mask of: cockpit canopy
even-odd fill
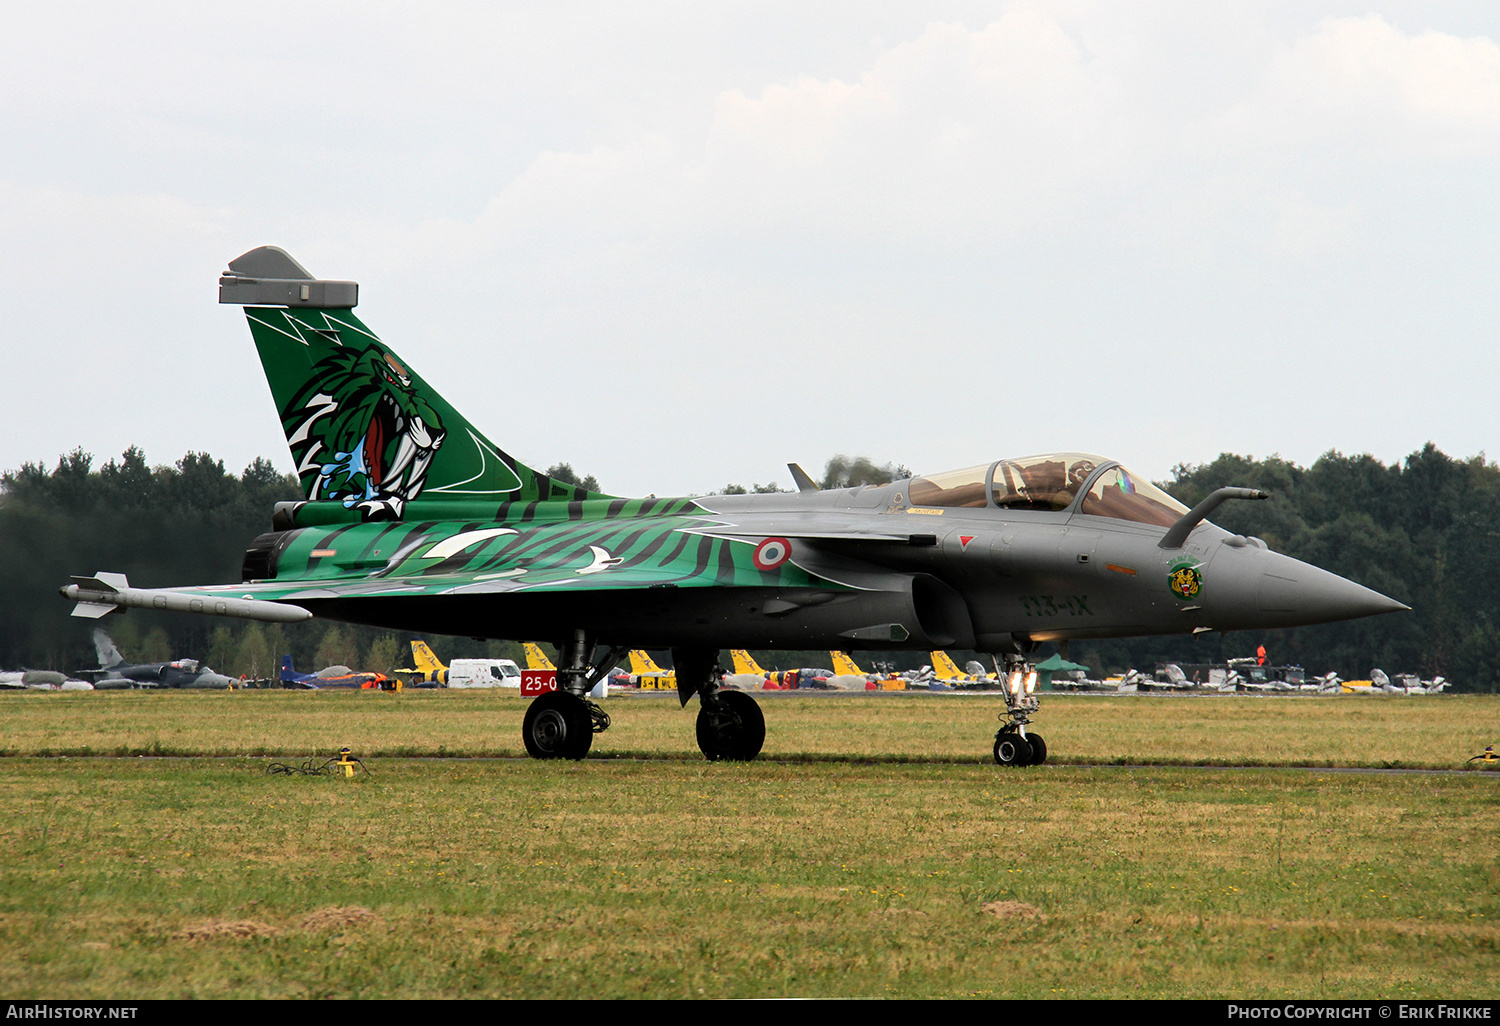
[[[1169,527],[1187,511],[1186,507],[1145,479],[1136,476],[1117,463],[1093,455],[1078,453],[1055,453],[1008,460],[913,479],[909,486],[910,503],[917,506],[980,508],[1055,512],[1073,509],[1078,513]]]

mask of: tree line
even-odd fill
[[[1500,691],[1500,469],[1480,456],[1454,460],[1431,444],[1389,467],[1371,456],[1328,453],[1306,468],[1273,456],[1262,460],[1227,454],[1201,466],[1179,465],[1161,486],[1189,506],[1224,484],[1263,488],[1270,501],[1226,503],[1212,518],[1228,531],[1261,537],[1272,549],[1312,563],[1407,603],[1413,611],[1352,622],[1286,630],[1074,643],[1069,656],[1101,672],[1150,667],[1157,661],[1210,662],[1251,654],[1263,643],[1274,662],[1299,663],[1315,674],[1335,669],[1347,678],[1363,677],[1372,669],[1448,676],[1459,690]],[[236,476],[207,453],[189,453],[171,466],[150,467],[138,448],[99,465],[82,449],[66,454],[51,468],[29,463],[0,477],[0,668],[37,667],[75,672],[96,666],[90,628],[108,629],[127,658],[142,662],[192,656],[229,675],[273,676],[283,653],[310,670],[335,662],[376,671],[407,664],[406,635],[316,620],[305,624],[273,625],[142,611],[92,621],[69,617],[70,606],[55,594],[73,573],[122,572],[141,587],[237,582],[246,544],[269,527],[272,504],[300,497],[296,480],[258,458]],[[905,467],[840,456],[829,461],[821,484],[833,488],[910,476]],[[519,645],[439,637],[429,640],[442,658],[489,656],[517,658]],[[866,658],[909,668],[927,661],[925,652]],[[549,474],[599,486],[560,463]],[[787,658],[764,652],[763,665]],[[973,654],[954,652],[960,663]]]
[[[30,462],[0,478],[0,668],[46,668],[75,674],[98,666],[91,631],[105,629],[129,662],[154,662],[193,657],[224,674],[256,678],[277,676],[282,655],[290,654],[301,671],[335,664],[381,671],[411,664],[406,636],[397,632],[320,620],[284,625],[136,610],[95,620],[70,617],[71,605],[56,594],[72,575],[106,571],[126,574],[133,587],[237,583],[244,551],[255,536],[269,530],[273,503],[302,498],[297,481],[259,457],[237,475],[207,453],[188,453],[172,465],[151,467],[140,448],[132,447],[97,468],[92,455],[79,449],[62,457],[53,469]],[[474,656],[518,657],[519,644],[443,638],[434,648],[445,659]]]

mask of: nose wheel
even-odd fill
[[[1003,766],[1041,765],[1046,760],[1047,748],[1042,736],[1033,733],[1023,736],[1015,729],[1002,729],[996,736],[993,751],[995,762]]]
[[[1041,736],[1025,729],[1039,706],[1035,693],[1037,669],[1017,656],[1007,656],[1005,670],[1001,670],[998,658],[996,662],[996,671],[1003,683],[1006,710],[999,716],[1003,724],[995,736],[993,752],[995,762],[1002,766],[1042,765],[1047,756],[1047,745]]]

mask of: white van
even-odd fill
[[[519,690],[521,671],[515,661],[503,659],[453,659],[449,665],[447,687],[452,688],[513,688]]]

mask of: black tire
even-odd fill
[[[763,712],[753,698],[741,692],[724,690],[701,704],[696,725],[696,735],[700,749],[709,761],[749,761],[754,759],[762,749],[765,736],[765,725]]]
[[[1028,741],[1017,733],[1002,733],[996,737],[993,753],[996,763],[1003,766],[1024,766],[1030,764],[1032,757],[1032,749]]]
[[[1043,738],[1039,734],[1027,734],[1027,739],[1032,749],[1032,756],[1029,765],[1040,765],[1045,762],[1047,755],[1047,747]]]
[[[583,699],[566,692],[554,691],[538,696],[528,708],[523,723],[523,741],[529,756],[538,759],[555,759],[562,758],[576,760],[584,758],[591,747],[593,732],[587,705]]]

